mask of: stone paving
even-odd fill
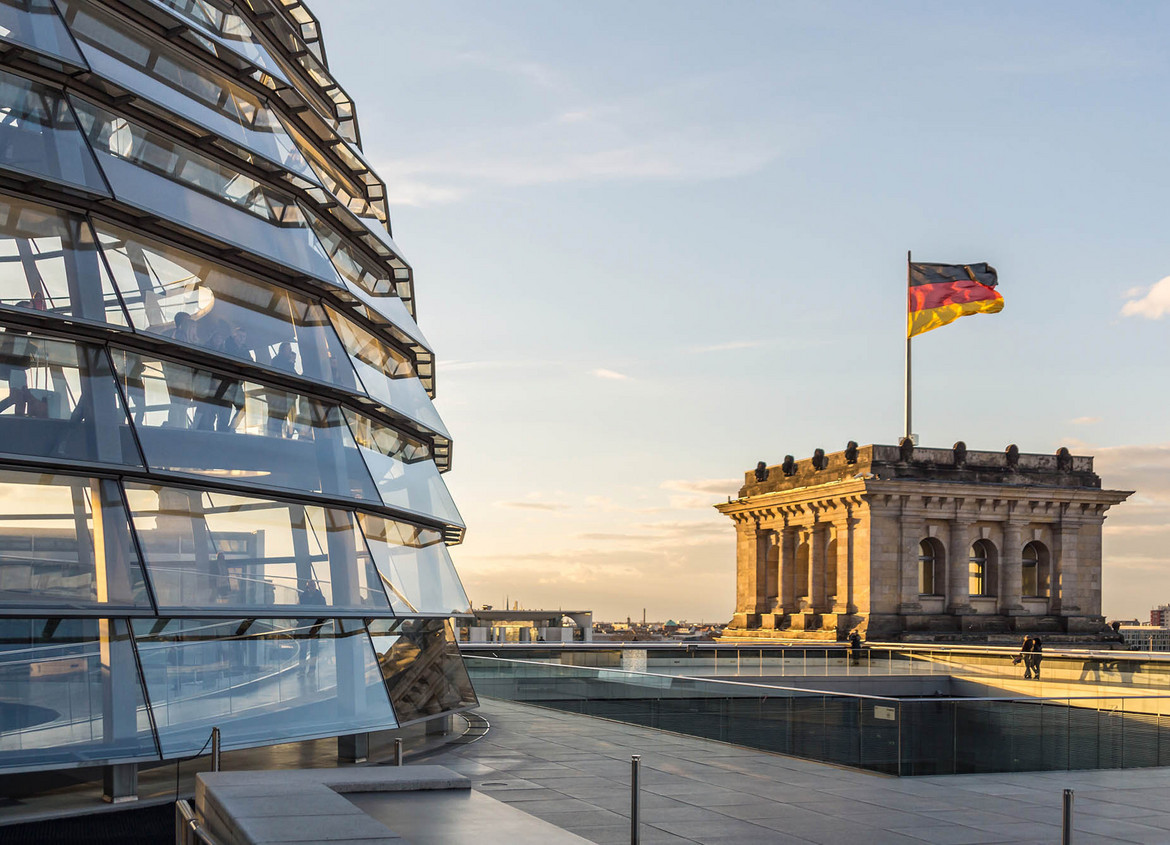
[[[1075,789],[1075,843],[1170,843],[1170,768],[895,778],[618,723],[485,698],[478,712],[492,723],[488,734],[478,742],[429,755],[426,762],[441,764],[470,777],[474,788],[601,845],[630,842],[629,803],[630,754],[642,754],[642,842],[764,845],[770,843],[860,843],[864,845],[982,845],[986,843],[1060,843],[1062,789]]]

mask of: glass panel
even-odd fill
[[[347,390],[361,392],[348,357],[320,305],[307,297],[259,280],[222,265],[98,220],[95,224],[102,247],[136,328],[277,370],[335,384]],[[176,321],[182,313],[191,319],[183,332],[176,332]]]
[[[133,630],[164,757],[175,757],[200,751],[214,726],[220,726],[224,749],[397,728],[365,630],[341,631],[333,619],[200,621],[173,619],[133,621]]]
[[[470,605],[439,531],[369,514],[358,513],[360,525],[394,610],[399,613],[439,613],[445,615],[468,612]]]
[[[310,140],[290,124],[289,133],[307,160],[318,181],[329,193],[329,197],[319,196],[320,191],[313,192],[314,198],[323,201],[329,199],[337,201],[357,217],[369,217],[374,219],[372,225],[385,225],[387,214],[384,203],[376,205],[367,199],[363,185],[356,184],[351,177],[326,157],[318,148],[319,140]]]
[[[98,347],[53,339],[9,328],[0,328],[0,433],[0,453],[46,457],[63,461],[78,460],[141,466],[125,414],[105,353]]]
[[[99,256],[90,226],[83,217],[38,204],[0,196],[0,306],[35,311],[56,316],[105,322],[121,326],[128,325],[108,274]]]
[[[379,497],[350,432],[338,408],[287,390],[120,349],[113,349],[116,369],[125,389],[147,462],[153,468],[210,477],[246,479],[257,485],[377,501]],[[181,312],[176,315],[175,335],[188,343],[195,343],[195,320]]]
[[[333,284],[338,284],[337,274],[317,239],[309,229],[299,206],[288,196],[217,161],[81,99],[73,99],[74,107],[118,199],[253,253],[259,254]]]
[[[80,187],[94,193],[108,195],[108,190],[62,94],[55,89],[0,71],[0,167]]]
[[[123,619],[0,619],[0,768],[51,768],[69,764],[158,758],[131,643]]]
[[[241,16],[228,4],[218,5],[202,0],[152,0],[158,5],[169,9],[195,24],[220,43],[226,44],[237,53],[264,70],[286,81],[283,71]]]
[[[433,619],[379,620],[369,622],[370,634],[382,673],[398,720],[403,723],[479,704],[476,697],[450,627],[445,620]]]
[[[353,515],[346,511],[172,487],[126,483],[126,496],[159,608],[164,609],[280,608],[311,607],[381,611],[389,607],[381,583],[357,532]]]
[[[355,285],[350,285],[350,291],[361,303],[355,305],[355,310],[367,317],[370,321],[380,325],[388,322],[395,329],[401,332],[402,336],[394,335],[397,340],[407,344],[421,346],[422,350],[415,349],[416,354],[422,351],[431,352],[431,345],[415,322],[404,302],[396,296],[390,295],[375,297]]]
[[[152,609],[118,487],[113,480],[4,471],[0,473],[0,603],[25,612],[34,607],[61,610],[100,607]]]
[[[56,57],[83,68],[85,64],[50,0],[0,0],[0,38]]]
[[[327,307],[330,318],[341,339],[368,394],[389,408],[398,412],[437,433],[450,437],[419,378],[409,357],[349,320],[333,309]]]
[[[361,289],[374,296],[382,297],[394,294],[395,289],[387,271],[374,265],[355,250],[334,230],[311,212],[306,212],[313,229],[338,272],[350,285]]]
[[[383,502],[389,506],[412,511],[462,526],[464,524],[432,458],[429,446],[421,441],[403,434],[374,420],[345,409],[344,413],[374,479]]]
[[[64,17],[94,72],[207,129],[219,136],[253,151],[286,169],[316,182],[316,177],[279,120],[261,98],[186,56],[180,51],[113,17],[93,4],[74,0],[61,0]]]

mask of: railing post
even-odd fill
[[[219,727],[213,727],[211,735],[211,752],[212,772],[218,772],[221,770],[221,736]]]
[[[631,845],[640,845],[640,755],[631,755],[631,762]]]
[[[1063,796],[1062,823],[1062,845],[1072,845],[1073,821],[1073,811],[1074,791],[1070,789],[1063,789]]]
[[[403,758],[403,739],[399,737],[394,740],[394,765],[400,767],[404,765]]]

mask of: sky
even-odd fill
[[[356,102],[365,153],[387,184],[396,239],[414,268],[419,322],[437,352],[437,408],[454,436],[454,467],[445,477],[469,529],[453,556],[473,604],[593,610],[596,617],[728,621],[734,609],[735,541],[732,524],[710,506],[735,494],[754,463],[841,450],[847,442],[895,444],[902,429],[906,251],[921,261],[993,263],[1006,304],[1001,314],[972,316],[914,340],[914,429],[925,446],[1051,452],[1062,446],[1093,456],[1105,487],[1139,491],[1106,520],[1103,611],[1111,618],[1147,618],[1150,606],[1170,601],[1170,217],[1168,5],[1065,2],[948,4],[917,2],[463,1],[334,0],[315,3],[333,73]]]

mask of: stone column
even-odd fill
[[[950,540],[947,567],[947,582],[948,612],[961,613],[970,608],[969,580],[970,536],[971,520],[957,516],[950,521]]]
[[[1078,544],[1080,523],[1068,515],[1068,505],[1064,505],[1057,533],[1057,547],[1055,555],[1052,590],[1054,610],[1063,616],[1078,616],[1082,615],[1079,599],[1080,577],[1078,555]]]
[[[771,614],[778,602],[779,594],[780,558],[778,549],[779,537],[778,532],[774,530],[765,530],[761,532],[764,548],[762,552],[763,564],[765,569],[764,586],[764,601],[762,612]]]
[[[791,613],[795,610],[795,599],[796,585],[795,581],[796,563],[796,550],[798,543],[797,528],[793,526],[785,526],[781,533],[780,544],[780,556],[778,612]]]
[[[853,551],[855,519],[852,515],[852,509],[847,507],[843,524],[838,524],[837,537],[837,574],[836,599],[833,611],[839,614],[848,614],[854,612],[853,585]]]
[[[908,511],[906,497],[903,497],[902,508],[899,518],[900,531],[899,542],[899,571],[900,575],[899,594],[899,609],[903,614],[921,611],[921,604],[919,600],[918,575],[917,569],[918,565],[919,545],[924,528],[923,520]]]
[[[756,627],[759,623],[759,608],[762,597],[762,564],[760,559],[761,545],[758,523],[754,517],[744,516],[736,523],[737,541],[737,597],[736,612],[733,624],[743,627]]]
[[[1012,514],[1010,510],[1008,518],[1003,525],[1003,545],[999,557],[1000,566],[998,610],[1001,615],[1020,615],[1024,612],[1021,600],[1022,592],[1022,553],[1021,534],[1022,524],[1012,518]],[[1008,507],[1015,509],[1014,503]]]
[[[809,579],[807,593],[810,612],[820,612],[825,609],[825,555],[827,539],[827,524],[820,522],[814,522],[809,534],[809,560],[808,575]]]

